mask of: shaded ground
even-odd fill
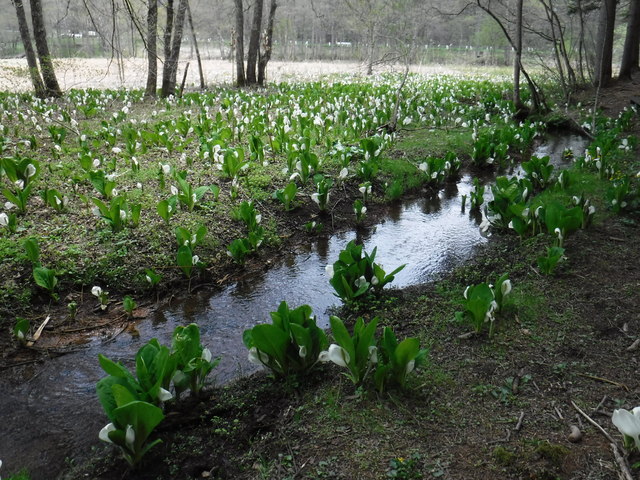
[[[389,293],[364,316],[379,315],[402,336],[415,335],[431,347],[431,365],[412,379],[409,391],[381,395],[358,391],[333,368],[323,368],[298,383],[280,383],[259,375],[210,392],[207,398],[176,405],[158,431],[164,443],[154,449],[140,472],[127,472],[122,461],[108,446],[98,445],[96,455],[86,463],[82,456],[72,460],[80,466],[67,472],[65,478],[301,478],[450,478],[454,479],[509,478],[615,478],[617,469],[606,439],[577,415],[570,402],[574,401],[618,439],[609,419],[613,407],[636,407],[639,397],[636,351],[626,351],[640,333],[640,273],[637,268],[640,252],[638,218],[612,218],[574,235],[566,245],[568,261],[555,277],[542,277],[532,268],[547,239],[534,239],[521,244],[515,237],[497,238],[475,261],[437,283]],[[514,302],[504,319],[503,328],[492,338],[458,338],[468,329],[451,322],[464,286],[493,278],[508,270],[515,285]],[[83,321],[78,328],[90,330],[104,322],[112,322],[116,329],[127,327],[121,310],[116,306],[108,319],[94,314],[90,305],[81,303]],[[576,445],[568,441],[569,425],[577,425],[585,437]],[[611,94],[611,111],[626,103],[625,95]],[[34,360],[30,353],[12,358],[12,362]],[[95,432],[91,432],[89,442],[96,445]]]

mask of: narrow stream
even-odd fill
[[[102,338],[95,338],[84,349],[35,365],[24,367],[10,379],[0,378],[0,410],[3,414],[0,438],[0,456],[6,473],[29,463],[33,480],[54,478],[64,466],[66,457],[76,457],[77,452],[87,450],[100,430],[107,422],[95,394],[95,383],[104,375],[97,362],[98,353],[130,365],[138,349],[154,336],[162,343],[169,344],[175,326],[196,322],[200,326],[203,344],[209,347],[214,356],[221,355],[223,359],[215,372],[218,384],[256,370],[247,360],[247,352],[241,341],[243,330],[269,320],[269,312],[276,310],[283,299],[293,307],[309,303],[322,326],[328,326],[328,308],[339,303],[328,281],[324,266],[335,261],[339,253],[350,240],[358,239],[368,252],[378,246],[376,260],[389,271],[402,264],[408,265],[396,277],[393,286],[402,287],[426,282],[470,258],[476,246],[488,240],[480,234],[476,218],[461,211],[461,195],[468,195],[472,189],[471,178],[466,174],[458,183],[440,192],[436,198],[414,200],[389,207],[388,212],[377,225],[363,232],[345,232],[326,238],[315,238],[307,245],[276,259],[268,270],[216,292],[202,290],[162,308],[138,324],[139,335],[124,333],[105,343]],[[551,137],[536,149],[535,156],[549,155],[555,165],[562,166],[562,152],[569,147],[579,156],[583,153],[586,143],[580,136]]]

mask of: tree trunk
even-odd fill
[[[169,57],[165,62],[163,70],[163,81],[162,85],[161,96],[165,98],[175,93],[177,70],[180,51],[184,27],[184,23],[188,2],[188,0],[180,0],[174,26]]]
[[[43,16],[41,0],[30,0],[32,21],[35,41],[39,61],[46,90],[48,96],[55,97],[63,96],[57,80],[47,42],[46,33]]]
[[[235,35],[234,39],[235,51],[236,73],[236,85],[240,87],[244,86],[246,82],[244,66],[244,25],[243,4],[243,0],[234,0],[235,8]]]
[[[368,28],[367,37],[367,60],[366,58],[367,66],[366,75],[371,76],[373,73],[374,56],[376,29],[375,23],[371,23]]]
[[[155,97],[157,92],[157,30],[158,8],[157,0],[149,0],[147,18],[147,44],[148,66],[148,71],[147,82],[145,92],[145,96]]]
[[[46,97],[46,90],[42,79],[40,73],[32,43],[29,29],[22,0],[15,0],[13,1],[16,11],[20,35],[24,48],[27,60],[31,80],[37,97],[42,98]]]
[[[203,70],[200,53],[197,41],[196,33],[194,28],[192,15],[189,2],[187,0],[187,11],[188,19],[192,36],[192,40],[196,55],[198,66],[200,81],[200,87],[203,91],[205,88],[205,82]]]
[[[254,6],[252,26],[251,29],[247,57],[246,80],[247,85],[253,85],[257,83],[256,71],[260,45],[260,37],[262,20],[263,6],[263,0],[255,0]]]
[[[514,84],[513,95],[513,100],[516,111],[522,109],[522,104],[520,92],[520,67],[522,51],[522,26],[523,4],[523,0],[516,0],[517,2],[516,8],[515,41],[515,55],[513,69]]]
[[[167,0],[166,11],[166,16],[165,29],[163,37],[164,45],[164,59],[165,63],[168,62],[171,55],[171,42],[173,30],[174,12],[174,0]]]
[[[258,65],[258,84],[263,87],[266,77],[266,68],[271,57],[273,41],[273,30],[277,5],[277,0],[271,0],[269,10],[267,27],[265,37],[263,40],[263,45],[264,49],[260,55]]]
[[[632,73],[640,70],[640,0],[631,0],[629,10],[627,28],[619,75],[619,78],[630,80]]]
[[[598,51],[596,53],[596,63],[594,83],[597,86],[605,86],[612,80],[612,65],[613,43],[616,8],[616,0],[603,0],[598,24],[598,34],[596,43]]]

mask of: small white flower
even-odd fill
[[[109,437],[109,435],[108,437],[109,432],[117,430],[113,423],[109,423],[99,431],[99,439],[106,442],[111,443],[113,443]]]
[[[338,178],[341,180],[343,180],[347,178],[348,174],[348,169],[345,167],[346,168],[342,168],[339,174]]]
[[[623,409],[615,409],[612,416],[612,422],[622,434],[633,438],[636,448],[640,448],[640,408],[636,406],[631,413],[630,411]]]
[[[9,218],[7,214],[3,212],[1,213],[0,214],[0,226],[5,227],[7,226],[9,222]]]
[[[311,196],[312,201],[319,205],[320,203],[319,194],[317,193],[313,193]]]
[[[93,295],[99,298],[102,294],[102,290],[101,287],[97,286],[93,286],[95,287],[92,287],[91,292]]]
[[[406,371],[406,375],[407,374],[414,370],[415,366],[415,360],[412,360],[407,363],[405,371]]]
[[[322,362],[326,362],[330,361],[336,364],[343,367],[347,367],[350,360],[350,356],[347,351],[343,348],[336,344],[331,344],[328,350],[320,352],[318,360]]]
[[[36,174],[36,169],[34,165],[32,164],[28,164],[27,167],[27,178],[30,178]]]
[[[117,147],[113,147],[111,151],[113,152],[111,153],[117,154],[121,153],[122,150],[121,149]]]
[[[375,286],[379,284],[379,279],[375,276],[373,276],[371,280],[371,284]]]
[[[170,174],[171,170],[171,166],[168,164],[162,164],[162,170],[163,174],[168,175]]]
[[[470,286],[467,286],[464,291],[463,293],[463,297],[466,299],[468,299],[468,292],[470,288]]]
[[[330,279],[332,279],[334,275],[334,269],[333,265],[330,264],[325,267],[325,270],[328,275]]]
[[[125,443],[128,448],[133,452],[134,451],[135,433],[134,429],[131,425],[127,425],[125,436]]]
[[[301,358],[305,358],[307,355],[307,350],[306,346],[302,345],[304,346],[299,346],[299,355]]]
[[[249,361],[254,364],[261,365],[267,364],[269,360],[269,356],[263,352],[259,351],[256,347],[251,347],[249,351],[248,358]]]
[[[424,172],[427,172],[428,168],[428,164],[426,162],[422,162],[424,163],[419,164],[418,168]]]
[[[260,215],[262,214],[258,214],[255,216],[255,220],[257,224],[261,223],[262,216]]]
[[[377,348],[376,346],[369,346],[369,362],[373,364],[378,363]]]
[[[172,195],[178,195],[179,192],[177,188],[173,185],[171,185],[170,190]]]
[[[96,158],[96,159],[93,160],[92,165],[94,169],[97,169],[100,165],[101,164],[100,160]]]
[[[201,358],[206,362],[209,363],[211,362],[212,355],[209,349],[208,348],[204,348],[202,352]]]
[[[501,292],[503,297],[505,297],[510,293],[512,289],[512,285],[510,280],[508,279],[501,284]]]
[[[6,203],[5,201],[4,207],[6,210],[10,210],[17,207],[16,206],[16,205],[12,203],[7,201]]]
[[[192,265],[196,265],[198,264],[200,260],[198,255],[194,255],[193,257],[192,255]]]
[[[24,188],[24,180],[20,179],[16,181],[15,180],[15,185],[21,190],[25,189]]]
[[[125,221],[127,217],[127,213],[126,211],[121,209],[120,212],[120,217],[121,221]]]
[[[173,398],[173,396],[170,392],[163,388],[160,388],[158,394],[158,398],[161,402],[165,402]]]
[[[366,278],[363,276],[362,276],[355,280],[355,284],[357,288],[359,288],[366,283],[367,283]]]
[[[153,282],[150,276],[148,275],[145,276],[147,282],[150,284],[154,283]]]

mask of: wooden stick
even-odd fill
[[[571,401],[572,406],[588,421],[598,429],[607,439],[611,443],[615,445],[615,440],[596,422],[576,405],[575,402]]]
[[[523,420],[526,412],[522,411],[519,418],[517,423],[514,429],[516,431],[520,431],[521,427],[522,429]]]
[[[622,474],[625,480],[634,480],[627,463],[623,456],[621,455],[617,446],[615,443],[611,443],[610,445],[613,451],[615,459],[619,466]]]
[[[622,383],[611,380],[604,378],[586,374],[578,373],[577,375],[595,380],[601,381],[603,382],[612,384],[625,389],[626,391],[630,391],[629,387]]]

